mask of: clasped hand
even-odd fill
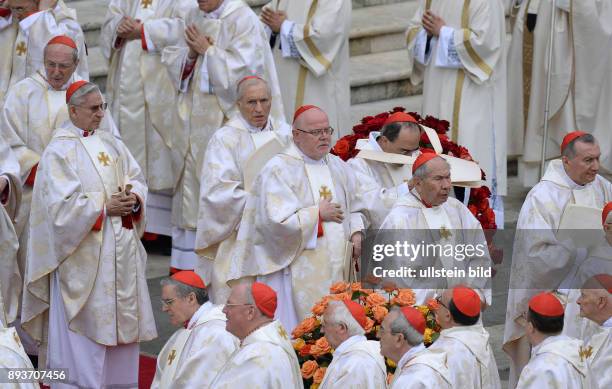
[[[140,37],[141,26],[141,22],[126,16],[124,16],[121,20],[117,28],[117,36],[123,39],[130,40],[139,39]]]
[[[336,203],[331,203],[329,199],[322,198],[319,203],[319,211],[322,221],[341,223],[344,219],[343,212],[340,205]]]
[[[439,16],[429,10],[424,13],[422,20],[423,27],[427,31],[428,35],[438,37],[440,33],[441,28],[446,24],[444,20]]]
[[[198,30],[196,26],[192,24],[187,27],[185,31],[185,36],[186,42],[189,47],[189,57],[193,59],[200,55],[204,55],[210,46],[214,44],[212,38],[203,34]]]
[[[137,204],[138,200],[135,194],[132,193],[128,194],[122,191],[111,195],[111,199],[106,202],[106,211],[108,216],[126,216],[133,212],[134,208]]]

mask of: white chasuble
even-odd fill
[[[73,39],[77,47],[79,63],[75,71],[81,79],[89,80],[89,71],[84,33],[77,20],[76,10],[66,6],[63,0],[58,0],[55,8],[37,12],[20,21],[12,53],[12,67],[10,77],[10,86],[44,68],[44,49],[50,39],[58,35],[66,35]]]
[[[427,349],[421,344],[408,351],[397,364],[397,367],[390,385],[390,389],[449,389],[453,387],[451,384],[451,376],[448,368],[446,351],[434,349]],[[413,349],[418,347],[418,351],[413,353]]]
[[[195,249],[200,257],[196,266],[196,270],[209,286],[209,295],[213,303],[224,304],[230,291],[227,285],[230,259],[248,194],[248,190],[245,186],[245,168],[254,172],[262,168],[266,161],[256,161],[256,153],[269,142],[276,142],[280,145],[288,144],[291,129],[287,123],[270,120],[262,130],[250,128],[239,113],[225,125],[214,133],[207,147],[202,168],[199,205]],[[249,166],[255,163],[259,166]]]
[[[345,278],[343,266],[350,251],[346,244],[353,232],[362,230],[361,217],[353,217],[364,208],[355,194],[357,190],[355,179],[348,165],[337,157],[329,154],[320,161],[307,161],[292,142],[288,149],[272,158],[261,171],[247,200],[237,238],[236,247],[231,257],[230,280],[251,276],[265,276],[280,272],[289,278],[289,293],[287,297],[294,306],[298,321],[306,317],[315,302],[327,293],[332,283]],[[323,235],[317,238],[317,227],[319,219],[318,201],[323,196],[331,196],[332,202],[340,204],[345,216],[342,224],[323,223]],[[307,164],[320,164],[325,167],[319,167],[320,177]],[[328,181],[322,181],[324,169],[329,171]],[[284,294],[278,289],[279,297]]]
[[[608,327],[604,326],[599,326],[592,336],[584,339],[584,344],[582,350],[582,354],[587,358],[591,366],[591,370],[594,374],[593,379],[596,382],[599,389],[612,387],[612,374],[610,374],[610,366],[612,366],[612,327]]]
[[[210,387],[214,389],[230,389],[251,387],[256,388],[279,389],[303,389],[303,383],[298,360],[287,333],[283,326],[277,321],[273,321],[256,330],[245,338],[241,343],[239,348],[231,355],[228,361],[222,368],[213,381]]]
[[[13,327],[7,328],[0,323],[0,369],[34,369],[32,364],[24,349],[17,332]],[[35,389],[39,388],[39,384],[25,382],[9,383],[5,382],[1,386],[6,389]]]
[[[173,163],[176,182],[172,211],[174,225],[182,229],[195,231],[197,225],[198,207],[201,172],[206,148],[214,132],[222,127],[223,123],[237,112],[235,105],[237,83],[246,76],[257,75],[266,80],[272,92],[272,105],[271,116],[276,119],[284,119],[277,76],[268,41],[262,26],[254,12],[242,0],[225,0],[218,9],[209,14],[205,14],[197,8],[192,9],[186,16],[185,25],[194,24],[202,33],[211,37],[214,43],[203,56],[198,56],[192,71],[187,79],[183,79],[189,49],[182,38],[178,45],[164,48],[161,61],[167,66],[173,85],[181,92],[178,104],[178,116],[174,126],[172,147]]]
[[[320,385],[321,389],[347,388],[358,389],[386,389],[386,369],[385,360],[380,351],[380,345],[378,341],[371,341],[362,335],[358,335],[349,338],[342,343],[334,352],[332,361],[326,370],[324,378]]]
[[[460,388],[491,389],[501,389],[501,383],[495,358],[489,340],[489,334],[481,323],[469,326],[458,326],[442,330],[438,339],[430,346],[430,350],[438,350],[447,352],[447,361],[453,387]]]
[[[348,40],[351,26],[351,2],[347,0],[329,0],[325,1],[311,0],[272,0],[265,8],[287,12],[287,19],[283,24],[280,35],[270,41],[275,43],[272,50],[279,76],[286,118],[291,118],[298,107],[307,104],[313,104],[323,108],[329,116],[329,124],[337,130],[333,137],[341,137],[351,133],[350,113],[349,46]]]
[[[12,15],[7,15],[9,16],[0,17],[0,51],[3,53],[13,53],[15,42],[18,30],[18,26],[17,19],[12,17]],[[0,56],[0,107],[4,106],[4,99],[10,85],[13,55],[5,55]]]
[[[407,33],[409,56],[407,67],[411,74],[411,81],[415,86],[423,82],[423,105],[421,115],[430,115],[451,122],[450,139],[468,148],[486,174],[487,184],[495,195],[506,196],[506,145],[507,141],[506,96],[506,41],[504,12],[500,1],[480,0],[447,0],[435,1],[419,0],[419,8],[409,23]],[[428,38],[422,24],[422,18],[427,8],[446,22],[438,38]]]
[[[25,274],[22,320],[24,328],[38,341],[45,341],[43,335],[44,323],[50,302],[50,274],[54,275],[65,314],[68,331],[85,337],[99,345],[110,346],[130,344],[155,338],[156,333],[145,275],[146,253],[139,239],[144,229],[147,187],[137,164],[123,143],[108,132],[101,131],[84,138],[79,129],[68,123],[56,131],[41,159],[34,189],[29,229],[30,233]],[[105,205],[118,186],[131,185],[141,204],[139,215],[132,215],[133,229],[123,227],[122,218],[106,216]],[[93,227],[102,215],[101,231],[94,231]]]
[[[598,389],[594,381],[594,372],[591,368],[587,359],[583,354],[582,341],[564,336],[549,336],[533,349],[531,359],[522,371],[516,389],[546,388],[553,389]],[[596,373],[603,374],[603,370]]]
[[[215,306],[208,301],[198,309],[185,329],[181,328],[167,341],[158,356],[156,373],[151,389],[168,389],[176,387],[185,388],[209,388],[213,380],[238,347],[239,343],[237,338],[225,330],[226,318],[222,311],[223,306]]]

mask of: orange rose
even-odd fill
[[[366,317],[366,325],[364,329],[366,333],[370,333],[374,327],[374,321],[368,317]]]
[[[318,324],[318,321],[313,317],[309,317],[305,319],[300,323],[298,325],[292,332],[292,337],[295,339],[302,337],[305,334],[311,332],[315,329]]]
[[[303,363],[301,370],[301,374],[304,379],[308,379],[312,378],[318,368],[318,363],[313,360],[309,360]]]
[[[343,292],[345,293],[334,294],[329,296],[330,300],[338,301],[349,300],[351,299],[351,295],[347,292]]]
[[[427,301],[427,305],[430,310],[434,311],[440,308],[440,303],[435,299],[433,298]]]
[[[387,301],[383,296],[377,293],[372,293],[366,297],[366,305],[372,307],[385,304]]]
[[[396,304],[402,306],[411,306],[415,304],[415,297],[414,292],[410,289],[400,289],[398,295],[392,299],[392,304]]]
[[[293,346],[294,350],[299,351],[306,345],[305,341],[302,338],[298,338],[294,343],[293,341]]]
[[[315,384],[319,384],[322,382],[326,372],[326,367],[319,367],[315,372],[313,376],[313,381]]]
[[[308,344],[307,344],[301,348],[299,352],[299,355],[302,357],[306,357],[310,355],[310,353],[312,346]]]
[[[350,284],[352,293],[353,292],[356,292],[360,290],[361,290],[362,284],[359,282],[355,282]]]
[[[329,301],[329,297],[326,296],[318,302],[314,306],[311,311],[314,315],[320,316],[324,314],[325,310],[327,307]]]
[[[381,323],[388,313],[388,309],[381,305],[376,306],[372,307],[372,313],[376,322]]]
[[[391,293],[399,288],[397,286],[394,282],[389,281],[385,281],[382,285],[382,289],[386,291],[387,293]]]
[[[311,355],[316,356],[314,357],[319,357],[326,354],[331,352],[331,347],[326,338],[324,337],[320,337],[311,348],[310,351]]]
[[[330,287],[330,293],[335,294],[339,294],[345,292],[346,292],[350,285],[344,282],[340,281],[335,283]]]

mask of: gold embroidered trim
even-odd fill
[[[318,0],[314,0],[309,10],[303,32],[304,40],[308,48],[318,62],[328,70],[331,66],[331,62],[327,60],[316,46],[312,39],[310,37],[310,23],[313,16],[316,10],[318,4]]]

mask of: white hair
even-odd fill
[[[364,335],[365,331],[352,315],[344,303],[340,301],[330,301],[328,305],[328,309],[330,309],[328,317],[326,321],[336,324],[342,324],[346,326],[349,337],[357,335]]]
[[[101,95],[101,92],[98,86],[94,83],[88,82],[74,92],[70,98],[68,104],[70,105],[77,106],[82,104],[84,100],[85,96],[96,92]]]
[[[423,342],[423,335],[418,332],[408,321],[404,315],[401,311],[399,307],[396,306],[391,309],[391,312],[397,312],[397,315],[395,319],[391,324],[390,329],[391,334],[402,334],[407,343],[411,346],[415,346]]]
[[[256,78],[250,78],[239,82],[237,89],[237,100],[241,100],[245,92],[249,87],[257,85],[262,83],[266,86],[267,95],[271,97],[271,89],[268,83],[263,79],[258,77]]]
[[[427,162],[416,169],[413,175],[413,177],[424,179],[428,176],[429,172],[429,169],[427,168],[427,164],[429,161]],[[450,169],[450,164],[444,158],[443,160],[447,168]]]

